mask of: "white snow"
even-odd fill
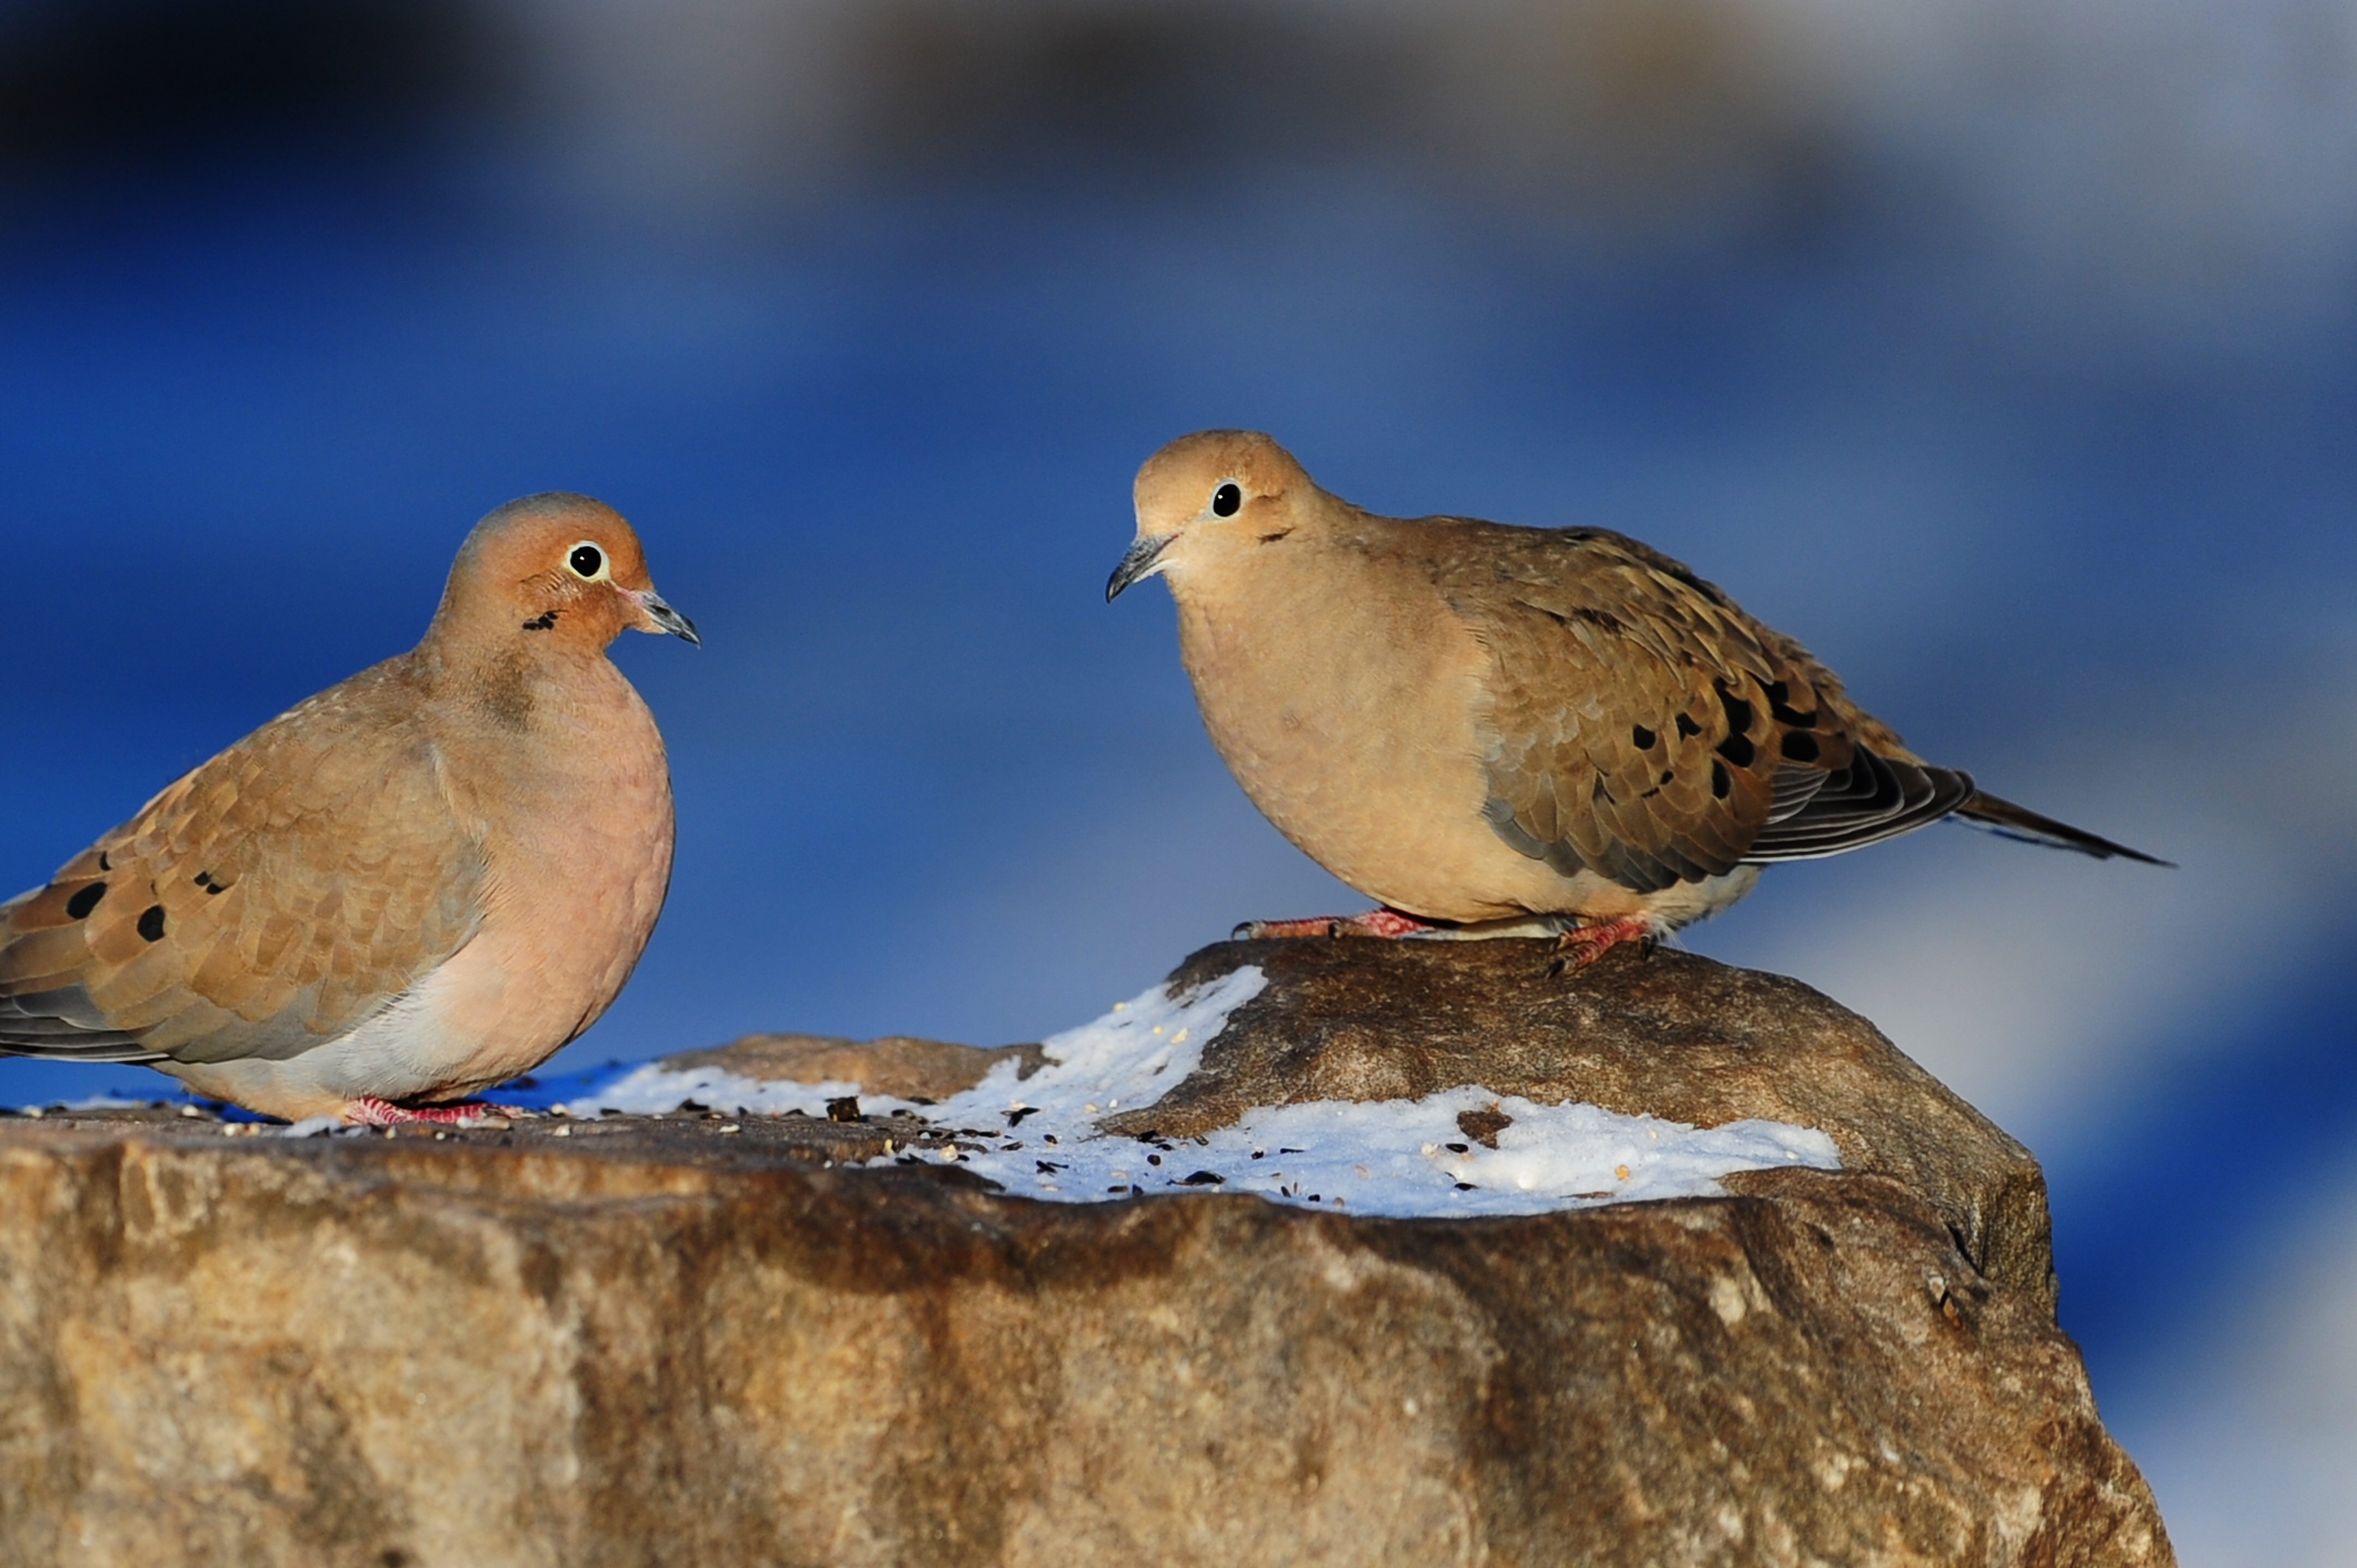
[[[1157,985],[1094,1021],[1042,1043],[1048,1064],[1022,1080],[1013,1061],[1002,1061],[974,1088],[931,1107],[859,1092],[855,1084],[759,1081],[706,1067],[678,1072],[648,1063],[564,1105],[570,1115],[669,1111],[690,1100],[729,1113],[824,1112],[826,1101],[855,1094],[868,1114],[908,1111],[984,1147],[955,1151],[955,1161],[1017,1195],[1060,1201],[1095,1201],[1189,1189],[1250,1192],[1275,1201],[1395,1218],[1519,1214],[1630,1200],[1720,1196],[1717,1178],[1735,1171],[1787,1165],[1839,1169],[1835,1144],[1821,1130],[1750,1120],[1707,1129],[1582,1104],[1545,1105],[1469,1085],[1410,1101],[1315,1102],[1259,1109],[1205,1138],[1145,1141],[1097,1133],[1097,1122],[1117,1112],[1149,1106],[1189,1074],[1231,1013],[1265,987],[1265,974],[1248,966],[1177,999]],[[1511,1119],[1491,1149],[1459,1131],[1459,1112],[1492,1110]],[[950,1156],[930,1152],[884,1156],[941,1161]]]

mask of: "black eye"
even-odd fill
[[[1240,489],[1234,482],[1224,482],[1215,489],[1211,501],[1211,510],[1214,515],[1223,518],[1236,515],[1243,503],[1243,496]]]
[[[567,562],[575,573],[584,578],[593,578],[604,568],[604,557],[599,550],[593,545],[583,543],[574,548]]]

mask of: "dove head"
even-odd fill
[[[1201,432],[1174,440],[1145,462],[1135,483],[1136,537],[1107,585],[1108,601],[1143,577],[1168,575],[1175,588],[1191,574],[1212,569],[1289,533],[1316,510],[1305,504],[1320,493],[1293,456],[1265,433],[1224,430]]]
[[[592,498],[551,491],[512,501],[485,516],[471,532],[454,564],[431,637],[461,637],[489,650],[521,644],[527,653],[534,649],[600,651],[625,629],[675,635],[692,643],[700,641],[692,623],[655,594],[636,533],[619,515]]]

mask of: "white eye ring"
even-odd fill
[[[567,552],[566,564],[575,575],[588,582],[607,581],[610,575],[610,559],[605,551],[593,541],[580,541]]]

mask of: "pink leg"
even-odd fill
[[[1562,971],[1576,972],[1589,966],[1615,945],[1632,940],[1644,943],[1649,950],[1658,933],[1652,920],[1644,916],[1631,916],[1578,926],[1564,931],[1558,940],[1559,964]]]
[[[1246,922],[1238,926],[1232,934],[1232,940],[1362,937],[1397,939],[1442,929],[1387,908],[1379,908],[1358,916],[1313,918],[1301,919]]]
[[[409,1107],[374,1097],[361,1097],[347,1103],[340,1113],[345,1123],[352,1126],[381,1127],[423,1123],[465,1125],[489,1120],[511,1120],[530,1114],[519,1109],[479,1101],[463,1101],[451,1104]]]

